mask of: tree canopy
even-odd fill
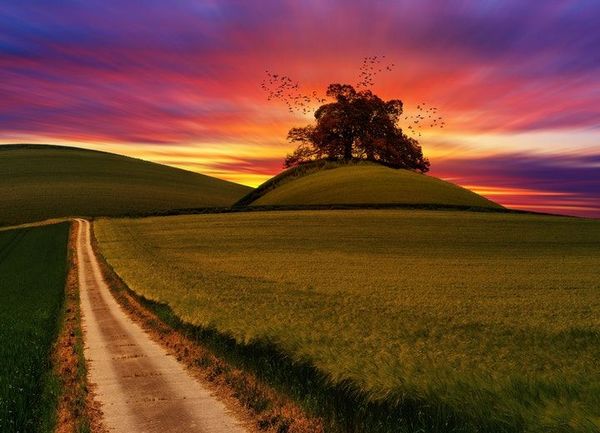
[[[327,96],[336,101],[319,106],[315,113],[316,124],[291,129],[288,134],[288,140],[298,144],[297,149],[286,157],[285,162],[286,167],[296,166],[305,162],[321,159],[350,161],[355,160],[367,160],[380,163],[393,168],[403,168],[425,172],[429,170],[429,161],[424,157],[418,141],[404,134],[397,124],[403,111],[403,102],[397,99],[385,101],[368,90],[357,91],[353,86],[346,84],[331,84],[327,90]]]

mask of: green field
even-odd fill
[[[341,210],[244,213],[98,221],[95,228],[102,253],[131,288],[148,299],[167,303],[183,321],[233,337],[239,344],[268,340],[294,360],[306,361],[328,376],[329,383],[364,392],[370,401],[394,408],[380,413],[378,419],[353,419],[356,431],[475,431],[498,432],[599,431],[600,415],[600,221],[547,216],[412,210]],[[408,424],[399,425],[390,410],[399,412]]]
[[[56,401],[57,383],[51,374],[50,353],[52,345],[57,334],[65,286],[67,247],[69,223],[49,226],[0,232],[0,425],[0,432],[6,433],[51,432]]]
[[[362,204],[459,206],[493,208],[501,208],[501,206],[473,192],[437,178],[406,170],[396,170],[381,165],[364,163],[347,165],[331,163],[324,168],[295,177],[293,168],[288,176],[284,173],[281,177],[268,181],[266,185],[273,184],[274,188],[268,188],[261,194],[260,189],[249,194],[256,195],[250,205],[253,206],[288,206],[309,205]]]
[[[66,147],[31,145],[2,145],[0,150],[0,226],[13,225],[65,216],[111,216],[155,212],[186,208],[199,208],[231,205],[251,188],[211,177],[166,166],[113,154]]]

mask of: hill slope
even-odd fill
[[[0,145],[0,226],[17,224],[65,216],[111,216],[162,211],[185,208],[229,206],[249,191],[248,187],[207,176],[141,160],[108,153],[67,147],[36,145]]]
[[[307,170],[306,174],[297,175],[293,172],[282,176],[276,181],[259,188],[247,196],[251,198],[250,206],[281,206],[347,204],[381,204],[459,206],[493,208],[501,209],[501,206],[471,191],[440,179],[406,170],[398,170],[374,164],[352,164],[348,165],[325,166],[315,171]]]

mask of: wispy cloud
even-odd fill
[[[424,100],[441,108],[448,125],[440,139],[469,144],[469,162],[455,155],[451,175],[471,175],[471,158],[479,158],[492,164],[508,162],[493,156],[519,151],[534,168],[549,162],[539,158],[539,143],[529,141],[528,134],[541,133],[553,136],[543,153],[565,158],[565,144],[573,155],[590,154],[590,141],[600,144],[600,3],[588,0],[543,2],[466,0],[461,2],[409,1],[267,0],[258,3],[232,0],[211,1],[103,0],[44,2],[33,0],[5,1],[0,6],[0,141],[70,141],[141,156],[196,169],[255,184],[280,168],[275,163],[290,149],[284,138],[289,127],[306,123],[308,119],[289,115],[283,107],[266,101],[258,86],[266,68],[295,76],[310,90],[320,90],[331,81],[355,82],[362,55],[385,54],[398,65],[393,74],[381,75],[375,90],[387,97],[401,97],[409,108]],[[434,170],[448,171],[452,146],[439,146],[440,136],[426,135],[423,142],[426,152],[445,157],[433,161]],[[518,173],[507,173],[527,188],[537,189],[537,178],[522,167]],[[157,147],[168,153],[188,146],[192,154],[158,155]],[[511,137],[506,149],[504,139],[477,144],[478,137]],[[586,173],[597,180],[597,171]]]
[[[532,155],[525,153],[516,153],[496,156],[492,155],[486,157],[463,159],[459,158],[442,160],[433,168],[433,174],[474,190],[509,207],[535,210],[556,213],[563,213],[586,216],[600,216],[600,153],[588,155]]]

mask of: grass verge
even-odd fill
[[[100,421],[100,410],[98,405],[94,400],[87,381],[87,368],[83,349],[84,345],[81,324],[80,302],[78,280],[77,235],[77,226],[72,222],[69,237],[69,246],[68,253],[69,265],[65,288],[65,299],[63,307],[61,328],[53,352],[54,375],[60,387],[60,392],[58,398],[55,433],[87,433],[91,432],[100,433],[104,431]]]

